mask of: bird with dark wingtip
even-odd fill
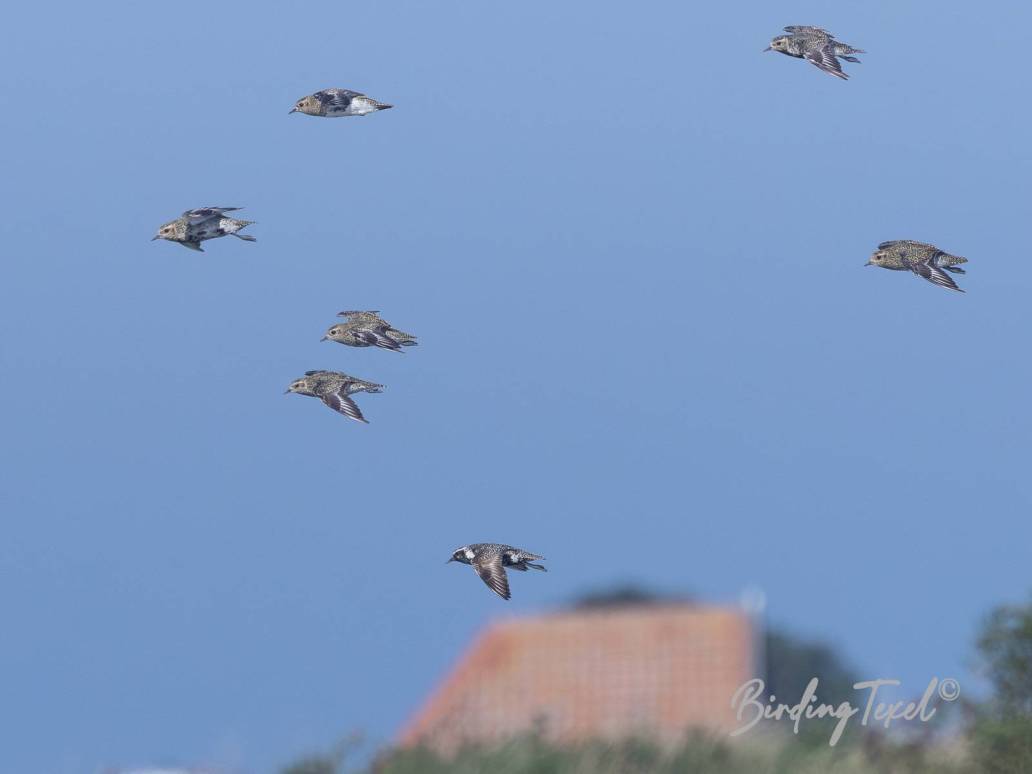
[[[356,378],[340,372],[320,370],[306,371],[304,376],[294,381],[283,394],[295,393],[320,398],[326,406],[348,417],[364,423],[368,423],[357,405],[350,396],[358,392],[380,393],[385,389],[383,385]]]
[[[236,207],[205,207],[186,211],[180,217],[161,226],[151,241],[162,239],[175,242],[193,250],[202,251],[201,242],[211,239],[232,235],[244,241],[255,242],[255,237],[237,233],[255,221],[240,220],[225,215],[225,213],[240,210]]]
[[[910,240],[891,240],[879,244],[866,265],[898,271],[909,271],[941,287],[960,292],[964,292],[946,272],[957,274],[967,273],[957,265],[967,263],[966,258],[950,254],[931,244]]]
[[[504,599],[508,600],[511,596],[505,568],[526,572],[528,568],[547,571],[543,565],[533,563],[533,560],[543,560],[543,557],[509,545],[489,543],[478,543],[463,546],[455,550],[448,562],[455,561],[472,566],[479,576],[489,588]]]
[[[859,59],[852,55],[866,52],[835,40],[833,34],[819,27],[800,25],[793,25],[783,28],[788,34],[775,37],[764,51],[776,51],[797,58],[805,59],[823,71],[846,81],[849,77],[843,72],[839,58],[852,63],[860,63]]]
[[[313,116],[328,117],[360,116],[375,112],[392,108],[393,105],[382,103],[362,93],[343,88],[330,88],[315,92],[298,100],[289,113],[298,112]]]
[[[374,346],[401,353],[403,347],[414,346],[418,344],[415,336],[394,328],[375,311],[344,311],[337,315],[346,318],[346,322],[333,325],[326,332],[322,339],[332,341],[354,347],[367,347]]]

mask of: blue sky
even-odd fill
[[[581,592],[626,580],[730,603],[750,583],[765,588],[772,619],[839,644],[867,678],[896,676],[919,692],[932,674],[971,680],[972,634],[990,605],[1024,598],[1030,583],[1028,299],[1032,283],[1027,244],[1029,159],[1025,37],[1032,10],[1009,4],[1004,16],[964,3],[652,3],[226,3],[14,5],[1,61],[4,280],[0,285],[2,401],[0,582],[3,767],[22,772],[80,772],[127,762],[213,762],[265,773],[358,727],[388,740],[486,621],[556,608]],[[970,259],[962,296],[902,274],[862,267],[876,243],[893,237],[926,240]],[[548,556],[550,573],[515,577],[508,605],[445,558],[470,541],[508,541]],[[760,51],[785,23],[822,24],[867,53],[843,83],[802,62]],[[200,254],[150,239],[159,223],[198,205],[243,205],[257,244],[221,239]],[[282,390],[307,368],[338,369],[388,385],[385,394],[358,396],[368,427]],[[318,342],[342,308],[375,308],[422,343],[403,356]],[[287,113],[298,97],[329,85],[356,88],[398,107],[363,119],[323,120]]]

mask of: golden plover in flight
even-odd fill
[[[805,59],[823,71],[844,80],[849,78],[843,71],[839,59],[859,64],[860,60],[851,55],[866,52],[835,40],[833,34],[819,27],[793,25],[783,28],[788,34],[775,37],[764,51],[777,51],[792,57]]]
[[[508,600],[511,596],[505,568],[521,571],[525,571],[529,568],[546,571],[544,566],[532,563],[532,560],[542,560],[542,557],[509,545],[489,543],[478,543],[463,546],[456,550],[448,562],[456,561],[471,565],[487,586],[504,599]]]
[[[325,117],[360,116],[378,111],[392,108],[393,105],[382,103],[363,94],[355,91],[339,88],[329,88],[301,98],[289,113],[300,112],[308,115]]]
[[[946,272],[961,274],[967,273],[957,265],[967,263],[966,258],[949,254],[931,244],[910,240],[893,240],[880,243],[866,265],[871,265],[898,271],[910,271],[937,285],[959,292],[964,292]]]
[[[161,226],[151,241],[162,239],[175,242],[193,250],[202,251],[201,242],[211,239],[232,235],[242,240],[252,242],[256,241],[255,237],[237,233],[242,229],[255,222],[228,217],[225,213],[240,210],[236,207],[205,207],[186,211],[180,217]]]
[[[320,370],[306,371],[304,377],[295,380],[284,393],[293,393],[320,398],[326,406],[344,415],[361,422],[368,423],[359,408],[350,395],[359,392],[379,393],[385,389],[383,385],[359,379],[339,372]]]
[[[402,347],[417,345],[416,337],[394,328],[375,311],[345,311],[337,315],[346,318],[347,322],[332,325],[321,340],[328,340],[355,347],[364,347],[375,346],[402,353]]]

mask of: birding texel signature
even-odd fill
[[[764,680],[757,678],[751,679],[738,688],[732,698],[731,705],[736,712],[736,720],[746,722],[730,732],[730,736],[737,736],[751,729],[762,719],[780,720],[786,717],[793,722],[793,732],[798,734],[801,721],[816,718],[833,717],[839,719],[829,739],[829,747],[837,744],[849,720],[861,710],[845,700],[838,705],[818,703],[817,690],[819,680],[815,676],[807,685],[798,703],[794,705],[775,703],[776,697],[772,694],[765,703],[762,698],[765,693]],[[920,701],[876,702],[878,690],[886,686],[900,686],[900,680],[880,679],[857,682],[852,687],[860,691],[869,690],[860,724],[866,726],[872,717],[887,729],[896,720],[918,720],[925,723],[935,715],[937,708],[931,705],[935,696],[946,702],[952,702],[960,696],[959,683],[954,679],[932,677]]]

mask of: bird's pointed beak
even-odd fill
[[[285,395],[290,394],[291,391],[288,389],[286,390],[285,390],[283,394]]]
[[[872,261],[870,260],[868,260],[864,265],[864,266],[868,266],[873,265]]]
[[[160,237],[157,235],[156,235],[152,237],[151,241],[155,241],[159,239]]]
[[[293,113],[297,112],[297,108],[292,108],[288,113],[288,115]]]
[[[455,561],[454,557],[450,557],[446,562],[447,563],[449,563]]]
[[[771,51],[772,49],[772,47],[771,46],[767,46],[766,48],[761,51],[764,52]]]
[[[320,340],[320,342],[328,340],[328,336],[326,336],[324,335]]]

